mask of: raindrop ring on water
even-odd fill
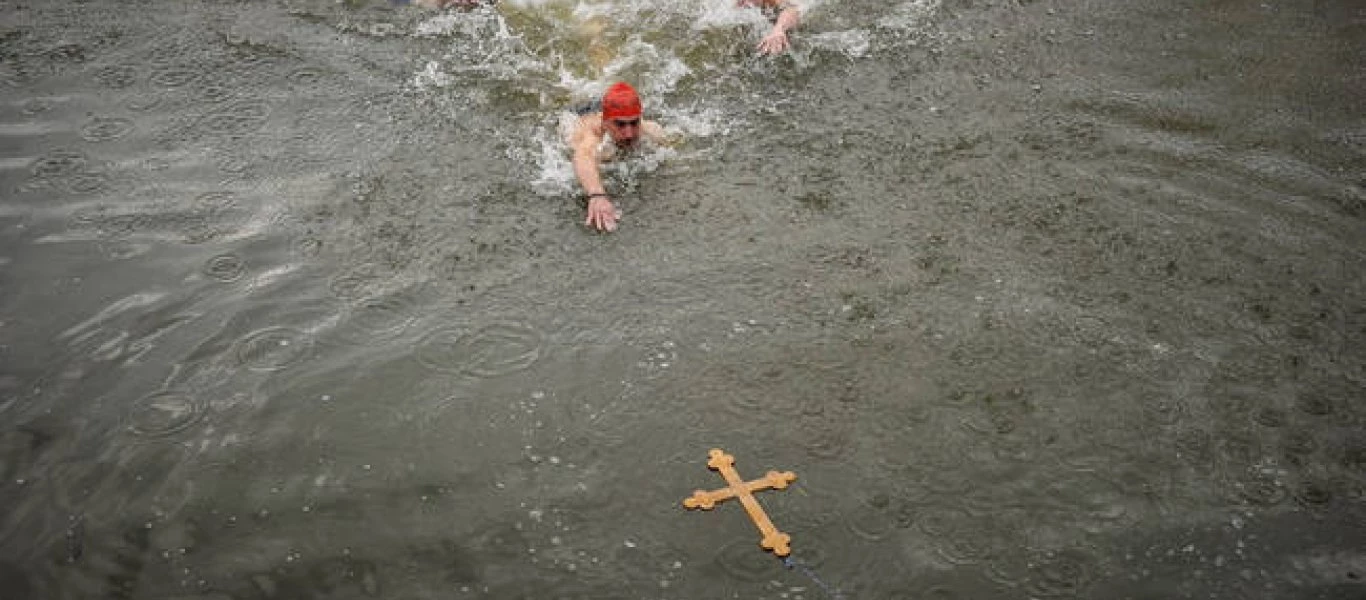
[[[49,152],[35,159],[30,166],[30,172],[34,177],[43,178],[49,178],[73,175],[84,170],[89,162],[88,157],[84,154],[75,150],[57,149]]]
[[[304,359],[311,352],[312,340],[304,331],[288,327],[270,327],[250,333],[238,342],[235,355],[239,364],[251,370],[268,371],[283,369]]]
[[[736,580],[753,582],[773,578],[781,564],[769,554],[762,551],[753,540],[738,540],[727,545],[719,551],[715,559],[722,570]]]
[[[94,75],[95,80],[99,83],[107,87],[114,88],[125,88],[134,84],[137,79],[137,71],[135,67],[124,65],[115,65],[102,68]]]
[[[153,74],[150,79],[153,84],[161,87],[170,88],[177,88],[182,87],[197,80],[201,76],[202,70],[182,67],[175,67],[161,70]]]
[[[129,430],[136,435],[150,437],[163,437],[180,432],[196,424],[206,415],[207,407],[205,403],[186,393],[178,391],[163,391],[146,396],[134,403],[129,415]]]
[[[420,344],[417,355],[419,362],[435,371],[464,374],[484,378],[498,377],[528,368],[539,359],[543,343],[540,332],[528,326],[514,323],[498,323],[485,326],[469,333],[457,328],[438,330],[426,336]]]
[[[245,263],[240,257],[234,254],[229,253],[215,256],[211,258],[205,263],[203,271],[208,277],[224,283],[230,283],[239,280],[245,272]]]
[[[81,136],[85,141],[95,143],[114,140],[122,137],[134,129],[133,121],[124,118],[100,117],[92,120],[82,128]]]
[[[348,329],[352,337],[363,339],[384,339],[396,337],[408,328],[416,319],[412,309],[413,302],[406,297],[392,296],[363,300],[352,310],[348,325]]]

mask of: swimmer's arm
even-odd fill
[[[600,231],[614,231],[619,214],[607,195],[599,174],[599,165],[598,146],[601,140],[601,133],[592,121],[593,117],[582,117],[578,122],[570,142],[573,149],[572,163],[576,175],[588,199],[586,225]]]
[[[598,147],[600,141],[594,134],[595,128],[588,117],[581,117],[576,125],[570,142],[573,152],[572,162],[574,171],[585,194],[598,194],[605,193],[605,189],[600,181]]]

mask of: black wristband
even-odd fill
[[[609,194],[605,193],[598,193],[588,194],[587,198],[602,197],[609,197]]]

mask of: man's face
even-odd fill
[[[616,146],[623,148],[634,146],[639,136],[641,121],[641,116],[629,117],[631,118],[621,117],[604,119],[604,125]]]

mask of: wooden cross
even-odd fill
[[[748,482],[743,481],[734,468],[734,457],[719,449],[711,449],[709,455],[708,468],[719,471],[729,486],[713,491],[696,490],[693,495],[682,502],[687,509],[711,510],[718,502],[738,497],[753,522],[763,535],[760,544],[763,548],[773,551],[776,556],[784,557],[790,554],[790,536],[777,530],[755,498],[753,492],[769,489],[785,489],[797,476],[792,472],[769,471],[763,478]]]

